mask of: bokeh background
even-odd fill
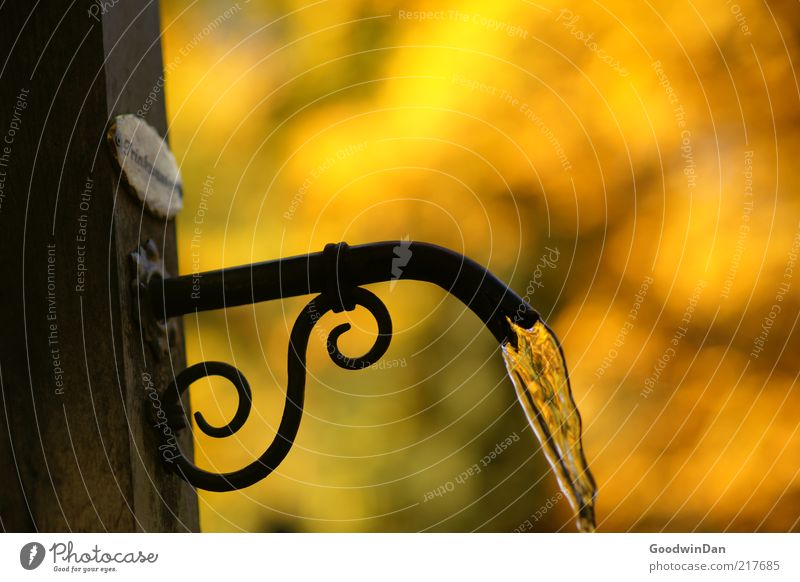
[[[327,242],[361,243],[407,237],[447,246],[488,266],[542,313],[564,343],[577,403],[583,415],[585,452],[598,483],[599,531],[783,531],[800,529],[800,398],[797,387],[800,209],[797,1],[551,2],[277,1],[162,1],[162,22],[169,138],[182,168],[187,200],[178,221],[182,273],[321,250]],[[431,285],[404,282],[371,286],[391,311],[396,331],[390,351],[375,369],[347,373],[328,360],[323,339],[311,337],[306,412],[295,447],[275,475],[242,492],[200,495],[201,522],[205,531],[574,531],[574,522],[513,394],[496,343],[472,313]],[[283,404],[288,332],[307,297],[184,318],[190,362],[214,359],[236,364],[254,389],[254,416],[236,436],[220,441],[197,437],[197,463],[220,470],[239,469],[271,441]],[[213,423],[229,418],[236,405],[231,387],[205,381],[192,388],[192,404]],[[354,353],[371,344],[374,322],[358,310],[342,344]],[[509,438],[512,443],[484,467],[480,460]],[[349,317],[326,315],[317,328],[328,330]],[[481,471],[458,478],[477,463]]]

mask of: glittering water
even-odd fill
[[[581,418],[573,399],[563,356],[558,341],[546,325],[539,321],[529,330],[509,322],[517,340],[517,349],[508,342],[503,345],[502,352],[508,373],[515,387],[518,398],[551,466],[556,475],[559,486],[577,515],[577,526],[580,531],[590,532],[595,530],[594,504],[597,491],[594,480],[586,462],[581,440]]]

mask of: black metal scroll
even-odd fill
[[[176,473],[195,487],[220,492],[245,488],[267,477],[286,457],[298,432],[303,410],[308,340],[314,325],[327,312],[349,311],[360,305],[368,310],[377,322],[378,334],[372,348],[360,357],[347,357],[338,348],[338,338],[351,328],[347,323],[333,328],[328,337],[328,353],[335,364],[349,370],[363,369],[378,361],[388,349],[392,333],[392,324],[388,310],[381,300],[361,285],[401,279],[410,279],[434,283],[455,296],[476,313],[499,342],[516,341],[508,325],[510,320],[529,329],[540,317],[529,305],[486,269],[464,256],[439,246],[409,241],[391,241],[350,247],[346,243],[328,244],[322,252],[176,278],[151,277],[145,288],[146,297],[158,319],[164,320],[185,314],[296,296],[320,293],[305,306],[293,325],[288,348],[288,381],[283,415],[275,437],[263,454],[246,467],[229,473],[213,473],[199,468],[181,454],[168,460]],[[219,362],[205,362],[188,367],[177,375],[163,395],[170,428],[176,431],[186,427],[181,397],[191,384],[205,376],[223,376],[237,389],[238,403],[236,413],[229,423],[220,427],[211,426],[199,411],[194,414],[198,429],[211,437],[222,438],[235,434],[245,423],[251,410],[251,390],[244,376],[235,367]]]

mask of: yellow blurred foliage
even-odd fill
[[[584,423],[587,456],[598,482],[598,530],[797,530],[800,502],[796,324],[799,310],[797,268],[787,270],[800,231],[797,43],[796,5],[788,1],[676,2],[656,6],[611,0],[596,3],[363,1],[258,3],[217,1],[161,3],[169,137],[182,167],[187,199],[178,223],[182,273],[321,250],[326,243],[345,240],[351,244],[408,237],[448,246],[484,264],[538,308],[562,339]],[[245,492],[200,495],[202,527],[211,531],[511,531],[531,517],[556,491],[555,483],[518,407],[496,346],[472,313],[431,285],[403,282],[373,287],[392,313],[396,334],[383,366],[357,373],[338,370],[326,357],[324,340],[311,335],[306,412],[295,447],[276,473]],[[189,362],[216,359],[233,363],[245,373],[254,389],[254,415],[238,435],[218,441],[198,436],[196,458],[203,467],[238,469],[268,446],[283,407],[288,331],[308,297],[185,318]],[[235,409],[234,391],[222,382],[192,387],[193,407],[220,423]],[[523,437],[497,460],[440,497],[425,501],[426,494],[454,480],[515,431]],[[357,311],[343,343],[352,354],[370,344],[375,323]],[[534,529],[572,531],[570,511],[556,503]],[[534,274],[546,246],[559,250],[558,264]],[[346,315],[324,317],[318,327],[329,330]]]

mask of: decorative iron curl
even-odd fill
[[[386,306],[376,295],[361,287],[348,289],[347,301],[328,292],[321,294],[307,304],[295,322],[291,332],[288,353],[288,378],[285,403],[281,421],[273,440],[263,454],[246,467],[233,472],[215,473],[197,467],[182,453],[167,461],[178,475],[193,486],[210,491],[225,492],[248,487],[265,478],[276,469],[289,453],[298,432],[303,411],[306,375],[306,353],[311,332],[318,321],[328,312],[350,311],[360,304],[372,314],[377,324],[378,334],[372,347],[360,357],[344,356],[338,345],[339,338],[352,327],[347,323],[338,325],[329,334],[327,340],[328,353],[333,362],[344,369],[355,370],[366,368],[377,362],[386,352],[391,342],[392,322]],[[187,427],[180,397],[195,381],[208,376],[220,376],[229,380],[237,390],[238,399],[237,410],[229,423],[220,427],[211,426],[199,411],[194,416],[199,429],[208,436],[222,438],[235,434],[246,422],[251,411],[252,395],[248,382],[237,368],[221,362],[205,362],[192,365],[179,373],[164,393],[169,426],[174,432]],[[167,435],[162,433],[162,445],[167,445]]]
[[[248,487],[269,475],[287,457],[298,431],[303,409],[308,340],[314,325],[327,312],[351,311],[359,304],[369,310],[378,324],[378,335],[372,348],[363,356],[352,358],[344,355],[338,347],[338,339],[351,328],[349,324],[338,325],[329,334],[327,340],[328,353],[335,364],[345,369],[354,370],[366,368],[381,358],[389,347],[392,330],[391,320],[385,305],[362,285],[402,279],[433,283],[454,296],[477,315],[500,344],[517,341],[509,326],[510,321],[529,328],[540,319],[539,314],[523,299],[485,268],[465,256],[437,245],[405,240],[373,243],[351,247],[343,242],[329,244],[320,252],[171,278],[158,273],[147,277],[144,291],[154,318],[161,323],[186,314],[297,296],[320,294],[305,307],[293,326],[288,349],[288,382],[282,419],[272,442],[262,455],[245,468],[229,473],[214,473],[198,468],[180,450],[175,455],[176,440],[169,434],[187,427],[181,396],[198,378],[215,375],[227,378],[236,388],[239,400],[236,412],[230,422],[220,427],[210,425],[199,412],[194,415],[200,431],[218,439],[232,435],[244,425],[251,411],[251,392],[245,377],[233,366],[218,362],[196,364],[179,373],[164,394],[170,431],[161,434],[161,450],[171,452],[164,460],[176,473],[195,487],[220,492]]]

